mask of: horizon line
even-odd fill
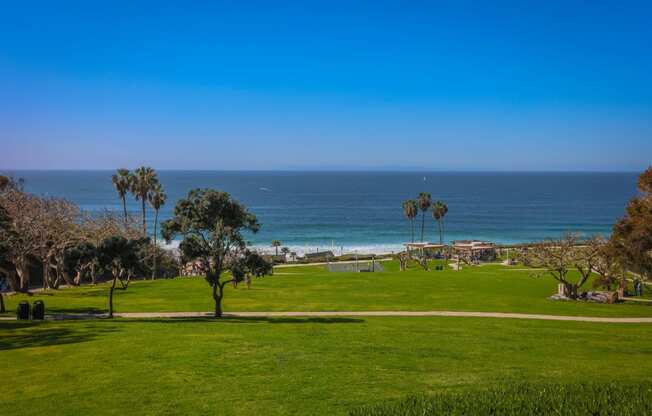
[[[573,170],[569,169],[547,169],[525,170],[518,169],[512,170],[472,169],[450,169],[440,170],[436,169],[416,168],[395,169],[387,168],[383,169],[367,168],[344,168],[340,169],[320,168],[290,168],[268,169],[198,169],[176,168],[153,168],[160,172],[218,172],[241,173],[291,173],[295,172],[300,173],[304,172],[325,173],[441,173],[640,173],[640,170],[609,170],[577,169]],[[0,172],[112,172],[119,168],[98,168],[94,169],[84,168],[77,169],[61,168],[0,168]],[[141,166],[148,166],[146,163]]]

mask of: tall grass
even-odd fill
[[[350,416],[387,416],[391,415],[412,416],[461,416],[490,415],[513,416],[546,415],[571,416],[589,415],[594,416],[627,416],[652,415],[652,382],[632,384],[560,384],[556,385],[516,384],[469,392],[444,392],[431,395],[412,396],[402,400],[371,405],[356,409],[350,412]]]

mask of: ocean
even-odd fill
[[[445,218],[445,240],[478,239],[502,243],[528,242],[556,236],[568,231],[578,232],[584,235],[609,234],[613,223],[623,213],[625,203],[636,194],[636,173],[492,173],[400,172],[311,172],[159,171],[159,178],[168,196],[168,202],[160,213],[160,221],[169,218],[172,214],[175,202],[193,188],[209,187],[228,192],[255,213],[262,225],[260,232],[246,237],[253,246],[268,248],[271,241],[276,239],[297,252],[331,249],[337,254],[341,252],[389,252],[398,250],[411,238],[409,224],[403,215],[401,203],[423,191],[448,204],[449,211]],[[24,178],[27,191],[40,195],[64,197],[79,204],[82,209],[94,212],[105,208],[121,211],[121,202],[111,184],[112,171],[18,171],[5,173]],[[425,240],[439,241],[436,222],[427,213],[425,223]],[[140,205],[130,196],[127,209],[134,215],[140,215]],[[153,211],[148,210],[149,231],[152,231]],[[419,240],[421,216],[416,221],[416,235]]]

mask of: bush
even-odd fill
[[[612,383],[606,384],[540,385],[532,384],[517,384],[491,388],[487,390],[466,392],[444,392],[433,395],[412,396],[402,400],[361,407],[350,412],[350,416],[380,416],[399,415],[403,416],[488,415],[514,416],[543,415],[576,416],[584,415],[599,416],[628,416],[652,414],[652,384],[648,382],[633,384]]]

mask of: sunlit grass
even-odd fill
[[[227,415],[343,415],[362,405],[440,391],[474,391],[499,384],[522,381],[534,383],[621,383],[651,380],[652,326],[640,324],[632,325],[459,318],[396,318],[279,319],[107,320],[32,323],[0,322],[0,362],[5,363],[0,407],[9,414],[30,415],[212,414]]]
[[[400,272],[396,263],[387,261],[384,273],[332,273],[319,266],[305,267],[277,268],[275,275],[254,280],[252,289],[241,286],[237,288],[228,287],[224,304],[225,311],[289,311],[442,310],[532,313],[597,316],[652,316],[652,305],[643,303],[607,305],[590,303],[553,301],[546,299],[557,290],[557,283],[550,277],[534,277],[532,271],[519,267],[506,267],[499,265],[489,265],[465,268],[459,272],[449,269],[427,272],[414,267],[405,272]],[[211,311],[213,307],[209,286],[201,277],[151,281],[133,281],[127,291],[117,291],[115,301],[116,312],[192,311]],[[29,300],[44,299],[48,313],[103,312],[107,310],[107,285],[101,284],[94,287],[88,286],[36,293]],[[13,312],[18,301],[26,299],[25,295],[7,296],[8,309]],[[589,282],[584,288],[592,289]]]

